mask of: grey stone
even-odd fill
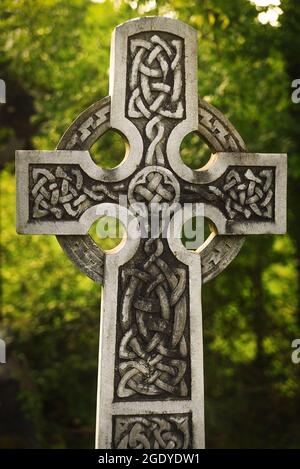
[[[285,233],[286,227],[287,157],[283,154],[248,153],[242,139],[234,128],[220,112],[197,97],[197,38],[194,30],[180,21],[159,17],[145,17],[119,25],[113,33],[111,56],[110,96],[95,103],[78,117],[63,136],[56,151],[19,151],[16,155],[17,189],[17,229],[19,233],[55,234],[66,253],[81,270],[95,281],[104,284],[101,315],[96,430],[96,448],[204,448],[204,424],[203,349],[201,298],[202,283],[214,278],[235,258],[248,234]],[[191,203],[204,205],[204,215],[214,223],[215,231],[197,251],[187,251],[183,246],[180,237],[184,204]],[[111,170],[98,167],[91,159],[88,149],[110,128],[116,129],[128,142],[129,149],[121,165]],[[121,245],[112,252],[104,253],[87,234],[91,224],[104,214],[117,217],[126,225],[130,221],[131,231]],[[149,215],[154,203],[172,208],[176,206],[165,236],[142,238],[134,207],[138,202],[144,202]],[[213,154],[208,164],[196,172],[181,161],[179,151],[183,137],[195,130],[210,146]],[[118,205],[120,195],[129,197],[125,206]]]

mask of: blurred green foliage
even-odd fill
[[[1,106],[0,129],[0,155],[6,163],[1,172],[1,194],[2,300],[0,334],[8,343],[8,363],[0,367],[0,447],[93,447],[94,432],[100,288],[76,269],[61,250],[55,238],[50,236],[17,236],[15,232],[15,184],[13,162],[13,148],[53,149],[70,123],[84,108],[107,94],[110,38],[113,27],[127,19],[148,14],[164,14],[181,19],[197,29],[199,34],[199,95],[216,106],[226,114],[244,138],[250,151],[289,152],[289,233],[285,236],[250,237],[239,256],[223,274],[204,287],[204,313],[206,429],[208,447],[300,447],[299,399],[300,367],[291,363],[291,341],[300,337],[299,297],[300,269],[299,179],[300,175],[299,151],[300,145],[299,121],[300,106],[291,102],[291,80],[300,77],[300,3],[296,0],[282,0],[279,26],[263,25],[257,20],[258,9],[247,0],[226,0],[112,1],[94,2],[87,0],[2,0],[0,6],[0,77],[7,82],[7,106]],[[125,151],[120,136],[104,136],[92,151],[97,163],[110,168],[120,162]],[[183,142],[182,155],[187,164],[196,168],[207,160],[207,151],[192,134]]]

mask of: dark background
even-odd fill
[[[0,364],[0,448],[92,448],[94,443],[94,433],[100,288],[77,270],[61,250],[55,238],[50,236],[17,236],[15,232],[15,200],[14,149],[54,149],[65,129],[84,108],[107,94],[110,35],[116,25],[132,17],[157,14],[166,15],[183,20],[198,30],[199,44],[199,95],[217,107],[229,118],[245,140],[249,151],[266,152],[285,152],[289,153],[288,235],[249,237],[239,256],[224,273],[204,287],[204,311],[206,422],[207,448],[300,448],[300,366],[291,362],[291,342],[300,336],[299,294],[300,282],[300,228],[299,224],[300,160],[300,105],[292,102],[292,81],[300,77],[300,2],[296,0],[269,1],[278,6],[260,7],[247,0],[220,0],[124,1],[0,0],[0,78],[5,80],[7,88],[7,104],[0,107],[2,294],[0,335],[7,343],[7,364]],[[97,162],[106,167],[117,165],[124,153],[124,144],[118,135],[109,132],[95,147],[93,153]],[[201,166],[207,157],[207,149],[197,136],[191,135],[182,144],[182,157],[193,169]],[[108,248],[113,241],[101,245]]]

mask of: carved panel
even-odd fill
[[[116,359],[115,374],[115,400],[143,400],[167,398],[172,399],[182,399],[190,396],[190,356],[188,278],[188,272],[187,267],[180,263],[171,252],[165,239],[149,239],[144,242],[132,260],[120,268],[119,291],[119,299],[117,322]]]
[[[170,130],[178,121],[185,118],[185,91],[184,68],[184,44],[182,38],[168,33],[157,32],[153,33],[143,33],[130,37],[128,43],[127,87],[126,96],[126,116],[134,121],[144,137],[145,149],[145,165],[157,164],[162,166],[165,162],[165,143]]]
[[[113,443],[112,447],[116,449],[187,449],[192,448],[191,414],[176,414],[168,415],[149,415],[117,416],[113,418]]]
[[[183,41],[180,37],[166,33],[154,33],[149,32],[135,35],[130,38],[128,44],[128,69],[127,114],[129,118],[137,118],[144,117],[148,120],[155,116],[179,119],[184,118],[184,58]]]
[[[189,201],[196,201],[210,204],[217,207],[227,219],[231,220],[247,222],[258,221],[267,221],[274,220],[275,210],[275,167],[249,166],[229,166],[222,176],[209,184],[183,184],[182,198],[182,202]]]
[[[175,175],[169,170],[165,168],[157,166],[152,167],[148,166],[137,173],[131,181],[129,185],[128,195],[129,203],[133,206],[137,203],[141,203],[148,207],[152,204],[167,204],[170,206],[178,202],[180,194],[180,185]]]
[[[274,168],[258,167],[232,167],[227,170],[225,175],[222,179],[221,184],[210,184],[209,189],[216,197],[216,201],[219,201],[225,212],[230,219],[244,218],[247,220],[256,218],[269,220],[274,218],[274,207],[275,179]]]
[[[125,184],[108,185],[92,179],[85,174],[81,169],[79,165],[50,165],[29,165],[30,196],[29,201],[30,211],[30,218],[35,219],[51,220],[55,219],[60,220],[70,220],[79,218],[89,207],[103,201],[111,201],[118,202],[120,191],[125,189]]]

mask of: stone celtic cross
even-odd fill
[[[248,153],[239,134],[223,115],[213,107],[197,97],[197,40],[195,30],[180,21],[159,17],[145,17],[124,23],[114,30],[111,52],[110,96],[98,101],[81,114],[64,134],[56,151],[18,151],[16,155],[17,190],[17,228],[19,233],[56,235],[64,251],[81,270],[95,281],[104,284],[101,313],[96,438],[96,448],[204,448],[204,406],[201,292],[202,284],[219,274],[237,255],[247,234],[284,233],[286,229],[286,155]],[[214,223],[216,230],[198,251],[186,251],[180,239],[180,208],[174,211],[165,237],[160,230],[157,236],[141,237],[133,206],[142,201],[149,211],[154,203],[182,207],[186,202],[204,205],[204,215]],[[104,214],[119,217],[122,222],[128,215],[137,236],[130,236],[114,251],[105,254],[87,234],[91,224]],[[122,163],[113,169],[100,168],[92,160],[88,150],[110,127],[120,132],[128,142],[128,151]],[[180,146],[184,136],[193,131],[197,132],[211,147],[213,155],[206,166],[196,171],[186,166],[180,158]],[[120,206],[118,202],[121,195],[128,198],[127,206]]]

